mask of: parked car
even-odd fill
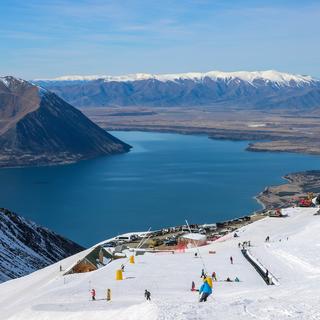
[[[176,243],[178,243],[176,239],[169,239],[171,240],[167,240],[163,243],[167,246],[174,246],[178,244]]]
[[[117,245],[117,243],[113,241],[111,241],[106,243],[102,246],[105,247],[116,247]]]
[[[129,242],[133,241],[138,240],[138,236],[133,234],[134,235],[122,236],[117,236],[115,239],[118,241]]]

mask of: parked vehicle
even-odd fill
[[[106,243],[102,246],[105,247],[116,247],[117,245],[118,244],[114,241],[111,241]]]
[[[131,235],[117,236],[115,239],[118,241],[130,242],[138,240],[140,238],[137,235],[133,234]]]
[[[178,243],[176,239],[169,239],[171,240],[167,240],[163,243],[167,246],[174,246],[178,244],[176,243]]]

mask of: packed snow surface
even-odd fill
[[[110,319],[125,320],[142,320],[165,319],[170,320],[227,319],[320,319],[320,253],[320,216],[314,214],[318,209],[302,208],[288,208],[288,218],[266,218],[239,229],[237,239],[231,233],[206,246],[199,248],[202,258],[194,256],[195,249],[187,250],[183,253],[149,253],[135,257],[135,264],[129,264],[126,259],[117,260],[94,272],[64,276],[59,271],[59,264],[66,270],[87,252],[83,252],[22,278],[6,282],[0,285],[0,318],[14,320],[64,320],[83,319],[106,320]],[[238,243],[251,240],[250,253],[279,281],[279,285],[267,286],[255,270],[241,254]],[[205,303],[198,303],[198,293],[190,290],[192,280],[198,288],[202,282],[200,275],[204,265],[208,273],[216,272],[218,281],[213,283],[213,293]],[[125,262],[124,281],[115,281],[115,272]],[[92,287],[96,289],[97,301],[90,301],[89,291]],[[144,289],[151,291],[151,303],[144,300]],[[111,303],[105,300],[107,287],[111,289],[112,297]],[[227,277],[233,278],[238,277],[241,282],[224,282]],[[265,242],[266,235],[270,237],[270,242]],[[230,263],[230,256],[233,256],[233,264]]]
[[[204,73],[195,72],[174,74],[153,74],[139,73],[119,76],[99,75],[79,76],[81,75],[66,76],[50,79],[38,79],[36,80],[51,81],[82,81],[103,80],[107,82],[115,81],[118,82],[126,82],[152,79],[165,82],[170,81],[184,80],[203,81],[206,77],[216,81],[219,80],[223,80],[228,81],[237,79],[252,83],[255,81],[261,80],[267,82],[273,82],[281,85],[289,85],[293,82],[297,84],[308,84],[317,81],[310,76],[306,76],[295,74],[284,73],[273,70],[268,70],[266,71],[255,71],[251,72],[245,71],[232,72],[212,71]]]

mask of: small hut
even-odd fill
[[[182,235],[179,239],[179,244],[183,244],[188,247],[202,246],[207,244],[207,238],[205,235],[197,233],[190,233]]]
[[[90,272],[98,269],[106,265],[114,259],[115,259],[115,257],[103,247],[99,245],[99,246],[96,247],[91,251],[84,257],[76,262],[76,263],[72,268],[68,269],[65,275],[69,274],[78,273]]]

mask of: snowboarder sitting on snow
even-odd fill
[[[146,299],[146,300],[151,301],[151,293],[146,289],[144,294]]]
[[[237,276],[234,281],[236,282],[240,282],[240,280]]]
[[[228,278],[224,281],[228,282],[232,282],[233,281],[229,278],[231,277],[226,277]]]
[[[96,293],[95,289],[92,289],[91,292],[92,301],[96,300],[95,299]]]
[[[212,294],[212,289],[209,284],[206,278],[204,278],[204,282],[200,288],[199,292],[200,294],[200,298],[199,302],[206,302],[208,297]]]

